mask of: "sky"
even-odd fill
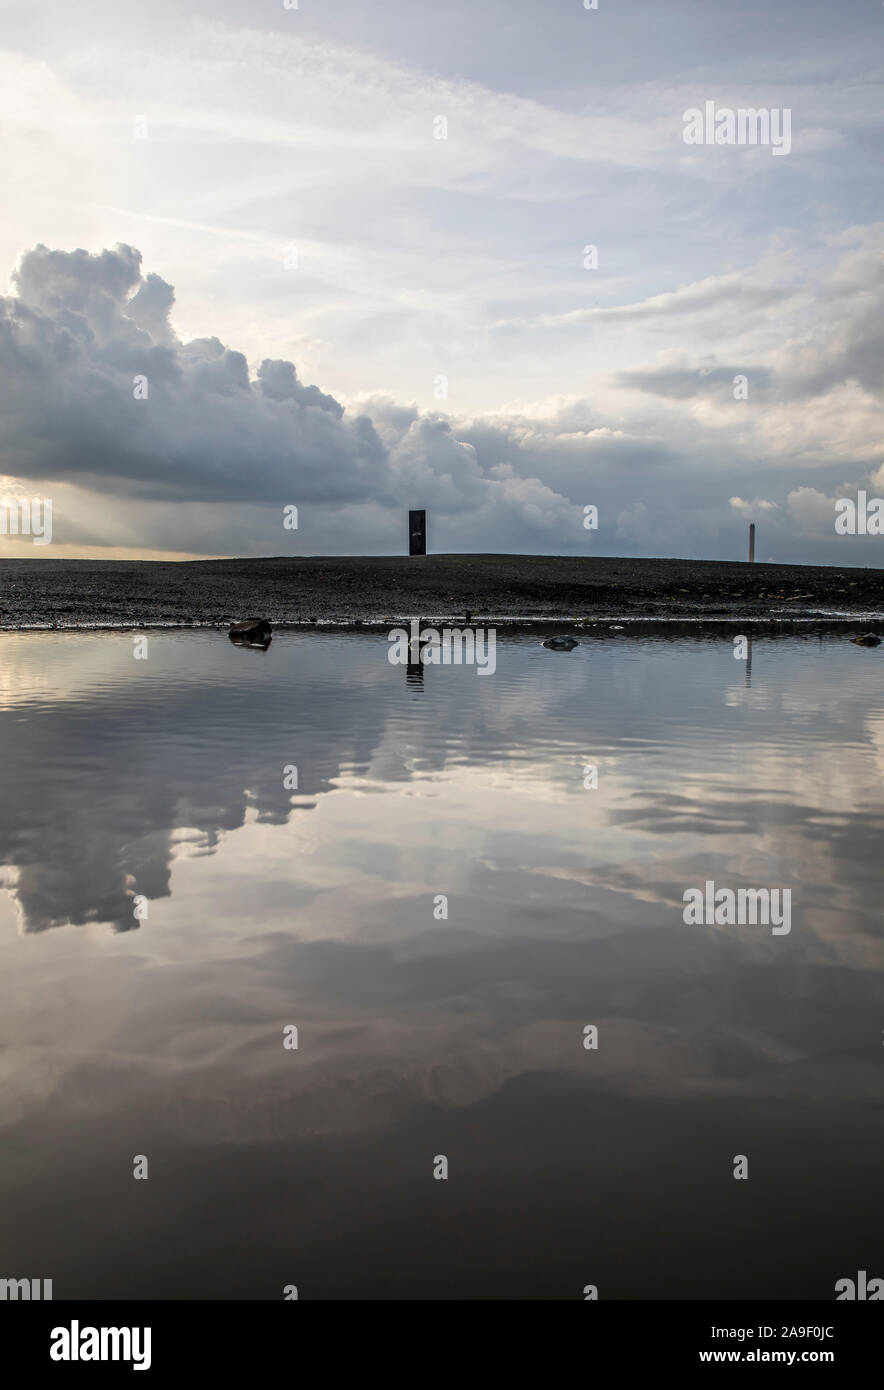
[[[748,522],[757,523],[759,560],[880,566],[884,537],[836,534],[836,500],[884,493],[884,223],[881,170],[883,7],[870,1],[597,0],[596,10],[577,0],[314,0],[91,2],[86,8],[0,1],[0,292],[0,494],[52,500],[52,545],[0,534],[0,556],[110,558],[403,553],[408,508],[428,509],[430,550],[746,558]],[[687,144],[685,112],[715,112],[751,109],[789,116],[788,142]]]

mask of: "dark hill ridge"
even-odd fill
[[[63,627],[197,624],[221,627],[243,616],[264,615],[276,624],[305,624],[314,620],[379,622],[404,616],[495,617],[517,619],[633,618],[732,619],[741,617],[783,620],[838,615],[884,614],[884,570],[685,560],[466,554],[419,557],[312,557],[163,562],[32,560],[0,560],[0,627],[11,628],[41,624]]]

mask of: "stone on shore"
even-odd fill
[[[247,645],[262,646],[266,647],[270,643],[272,636],[272,627],[268,619],[258,619],[252,618],[232,625],[228,635],[233,642]]]

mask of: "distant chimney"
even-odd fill
[[[426,555],[426,510],[409,510],[409,556]]]
[[[749,552],[748,559],[750,563],[754,563],[755,559],[755,534],[756,530],[755,523],[750,523],[749,530]]]

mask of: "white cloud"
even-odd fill
[[[729,499],[729,505],[741,514],[748,517],[757,513],[773,511],[777,508],[777,503],[764,499],[758,498],[748,501],[735,496]]]
[[[814,537],[834,530],[836,498],[827,496],[814,487],[804,486],[788,493],[787,504],[790,516],[799,528],[803,535]]]

